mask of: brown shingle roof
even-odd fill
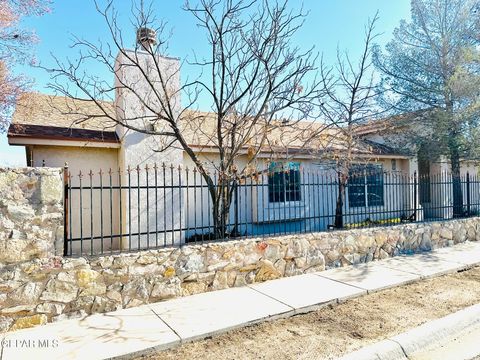
[[[115,131],[115,122],[102,114],[96,104],[92,101],[73,100],[65,97],[34,93],[25,93],[19,98],[8,132],[8,138],[41,139],[100,142],[118,143],[119,139]],[[105,108],[113,114],[113,103],[104,102]],[[96,116],[87,119],[85,114]]]
[[[20,98],[17,104],[12,120],[12,124],[20,124],[79,129],[103,131],[115,131],[115,123],[107,117],[103,116],[97,106],[93,101],[85,100],[86,101],[74,100],[60,96],[55,96],[37,93],[24,93]],[[114,112],[113,104],[109,102],[103,102],[106,108],[113,114]],[[94,118],[86,119],[85,114],[100,116]]]
[[[75,140],[93,142],[103,142],[118,143],[119,139],[116,133],[111,131],[106,131],[72,128],[68,128],[55,126],[35,125],[15,124],[11,124],[8,131],[8,137],[25,138],[47,139],[56,140]]]
[[[101,115],[100,110],[94,102],[89,100],[82,101],[69,99],[61,96],[54,96],[37,93],[25,93],[19,101],[8,133],[8,137],[43,138],[63,140],[87,140],[101,142],[120,142],[115,131],[116,123],[107,117],[97,116],[87,119],[85,115]],[[297,122],[293,128],[282,127],[280,120],[273,129],[268,130],[268,139],[264,145],[262,151],[286,149],[291,152],[297,152],[312,153],[312,148],[322,151],[341,151],[346,148],[340,131],[328,129],[322,124],[317,122],[303,121]],[[180,125],[183,135],[188,144],[199,149],[208,149],[216,146],[216,125],[214,113],[187,110],[183,114]],[[369,141],[358,143],[354,152],[358,154],[390,155],[399,154],[392,148]],[[358,133],[367,134],[377,131],[381,131],[387,127],[388,121],[381,121],[369,123],[358,129]],[[265,124],[259,123],[256,127],[250,142],[247,146],[259,146],[259,138],[265,131]],[[311,149],[303,149],[304,140],[309,137],[312,131],[320,133],[310,144]],[[114,114],[114,105],[110,102],[103,102],[104,107]]]
[[[317,155],[321,153],[340,153],[347,150],[345,133],[336,128],[329,128],[320,122],[304,121],[295,122],[293,127],[283,126],[281,121],[269,123],[272,128],[268,132],[268,138],[262,145],[262,152],[283,152],[287,151],[291,154],[298,153]],[[181,125],[182,133],[189,144],[199,149],[215,148],[217,142],[215,115],[211,113],[190,111],[185,111]],[[392,147],[369,140],[362,138],[355,140],[352,151],[358,155],[404,155]],[[260,141],[265,125],[260,122],[255,126],[251,139],[245,147],[251,146],[256,147],[260,145]],[[376,127],[380,133],[384,127],[382,126]],[[228,126],[228,121],[226,121],[224,126]]]
[[[297,148],[302,147],[306,140],[310,135],[312,131],[320,133],[323,128],[323,134],[329,133],[333,136],[333,131],[324,127],[326,126],[318,122],[304,121],[294,121],[290,126],[280,121],[269,121],[268,123],[259,119],[256,124],[252,125],[252,118],[234,118],[234,116],[230,119],[227,117],[223,122],[221,131],[222,135],[230,135],[235,132],[237,138],[242,138],[247,139],[246,146],[257,146],[261,144],[267,148],[280,147]],[[188,144],[197,147],[209,147],[216,146],[217,139],[217,126],[215,114],[211,113],[191,110],[186,110],[180,120],[180,124],[181,132]],[[244,129],[250,129],[253,125],[253,129],[248,135]],[[227,143],[231,140],[226,136],[224,141]],[[263,135],[267,134],[267,139],[263,142],[264,136]],[[233,123],[237,128],[233,131]]]

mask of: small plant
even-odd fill
[[[389,225],[398,224],[402,222],[402,218],[400,217],[396,217],[394,218],[383,219],[375,220],[371,220],[370,218],[366,218],[363,222],[346,224],[344,228],[347,229],[352,229],[365,227],[372,226],[376,226]]]
[[[197,233],[192,235],[185,239],[186,244],[187,243],[199,243],[207,241],[220,240],[214,233],[210,232],[211,233]],[[238,232],[234,232],[230,233],[225,233],[225,239],[230,239],[237,238],[242,236],[246,236],[246,233],[243,235]]]

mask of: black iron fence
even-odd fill
[[[219,185],[218,174],[211,172],[212,185],[208,185],[206,180],[197,170],[162,164],[126,170],[114,170],[72,174],[65,167],[65,255],[91,255],[138,250],[250,237],[262,237],[286,234],[395,225],[400,223],[447,219],[477,215],[480,210],[480,188],[478,178],[467,173],[456,179],[448,173],[421,176],[405,174],[401,172],[384,172],[376,168],[364,168],[342,178],[329,168],[302,168],[296,165],[259,171]],[[213,212],[220,186],[223,194],[228,193],[224,212]]]

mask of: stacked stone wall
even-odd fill
[[[0,168],[0,266],[38,258],[48,258],[62,253],[63,245],[63,193],[62,170],[50,168],[20,168],[16,169]]]
[[[14,330],[58,320],[90,314],[111,311],[193,294],[239,286],[289,276],[321,271],[327,268],[363,263],[398,255],[431,250],[463,242],[480,240],[480,218],[473,218],[441,222],[406,224],[388,227],[282,236],[265,239],[250,239],[110,255],[93,257],[63,258],[54,252],[62,233],[62,182],[60,170],[37,169],[0,172],[0,187],[2,194],[0,201],[0,242],[2,249],[0,256],[0,331]]]

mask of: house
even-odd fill
[[[74,100],[63,97],[29,92],[21,97],[8,132],[9,145],[24,146],[28,166],[63,167],[67,162],[71,176],[65,192],[68,199],[66,220],[71,252],[102,252],[123,248],[141,248],[182,243],[190,239],[207,238],[213,227],[208,189],[200,176],[193,171],[194,165],[189,156],[179,147],[172,147],[162,152],[157,152],[159,138],[130,131],[102,116],[94,102],[90,100]],[[230,221],[238,234],[261,235],[273,233],[326,230],[333,222],[339,190],[331,161],[309,148],[304,148],[293,140],[287,146],[289,157],[275,156],[267,148],[257,156],[255,175],[241,183],[236,191],[230,214]],[[417,158],[398,152],[386,144],[383,132],[390,127],[381,122],[356,129],[364,141],[356,147],[354,171],[362,175],[352,178],[342,210],[346,224],[353,226],[368,221],[396,221],[414,216],[418,220],[424,216],[422,208],[429,208],[428,217],[440,218],[449,216],[450,190],[444,186],[439,190],[429,183],[419,183],[425,188],[418,190],[410,181],[416,172],[432,173],[446,169],[447,164],[442,162],[419,168]],[[202,132],[195,131],[190,125],[200,113],[187,111],[183,125],[184,137],[200,158],[206,161],[215,161],[217,150],[209,142],[208,131],[215,131],[214,121],[209,122],[209,113],[203,113]],[[117,93],[114,102],[104,104],[118,120],[144,118],[146,111],[137,98],[125,93]],[[179,60],[159,56],[157,60],[174,79],[179,88]],[[135,78],[135,70],[121,65],[127,61],[119,55],[116,65],[118,81]],[[323,152],[342,151],[342,143],[332,142]],[[285,142],[284,134],[273,134],[270,143]],[[476,172],[475,164],[465,163],[462,171]],[[239,158],[239,164],[247,163],[249,149],[244,149],[244,156]],[[147,64],[149,56],[138,50],[137,56],[144,56]],[[440,199],[443,203],[427,206],[429,202]],[[180,111],[180,100],[177,98],[175,111]],[[139,94],[143,91],[142,83],[137,82]],[[93,118],[85,119],[85,113],[97,115]],[[426,196],[427,192],[438,196]]]

